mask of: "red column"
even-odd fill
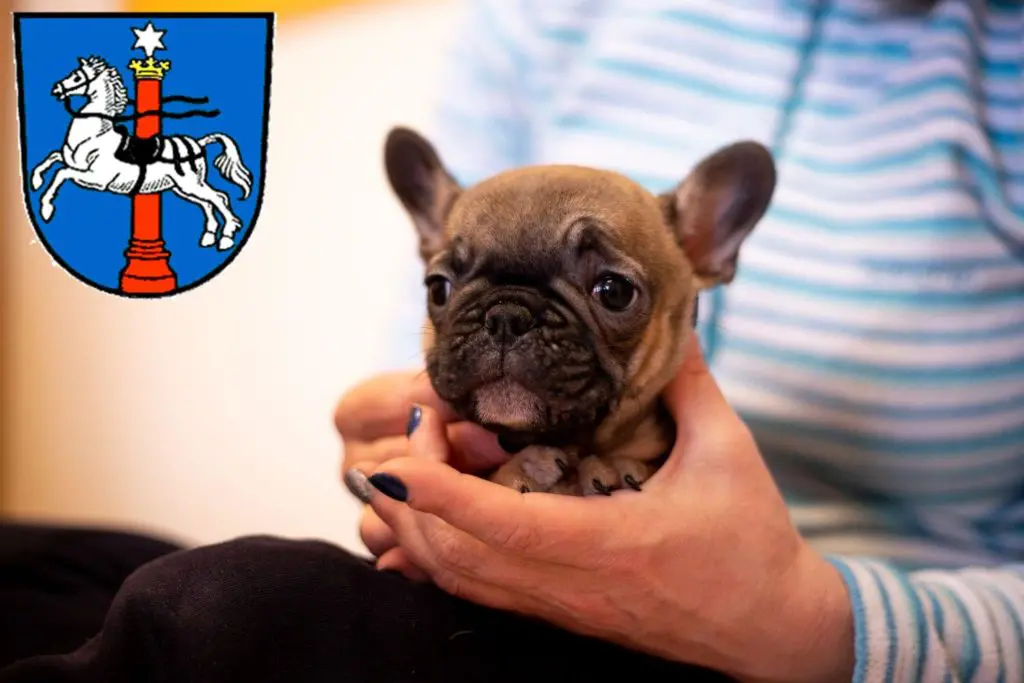
[[[161,193],[139,194],[132,197],[132,231],[128,248],[125,253],[127,264],[120,274],[120,287],[122,292],[133,294],[161,294],[174,291],[177,287],[177,278],[169,263],[170,252],[166,250],[162,238]],[[144,60],[133,60],[129,66],[136,74],[136,112],[157,111],[161,105],[161,84],[163,75],[170,66],[168,61],[158,62],[152,58]],[[141,138],[153,137],[161,132],[161,119],[158,113],[141,117],[135,122],[135,135]]]

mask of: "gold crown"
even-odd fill
[[[135,72],[136,79],[150,79],[161,80],[166,72],[171,68],[171,61],[157,61],[152,56],[144,60],[134,59],[129,63],[128,68]]]

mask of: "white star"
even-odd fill
[[[148,57],[152,57],[156,49],[167,49],[162,42],[162,38],[166,31],[157,31],[150,21],[144,29],[131,28],[137,38],[135,43],[132,49],[143,49]]]

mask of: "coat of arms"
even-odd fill
[[[264,181],[273,25],[272,14],[18,14],[14,15],[24,184],[29,214],[40,240],[56,261],[76,277],[97,289],[129,297],[163,297],[195,287],[220,272],[242,248],[257,219]]]

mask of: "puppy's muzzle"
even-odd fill
[[[536,319],[532,311],[524,305],[513,302],[498,302],[489,308],[485,314],[484,325],[486,331],[494,341],[503,344],[511,344],[536,326]]]

